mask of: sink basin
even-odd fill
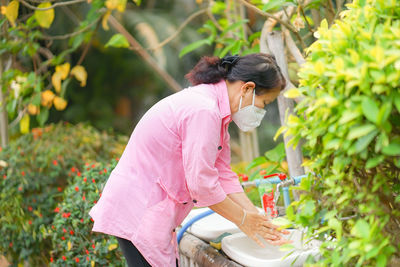
[[[222,249],[229,258],[245,266],[258,267],[263,267],[267,266],[269,267],[302,266],[309,255],[315,258],[319,258],[319,248],[321,241],[313,240],[306,244],[306,242],[301,240],[302,238],[302,231],[295,229],[286,229],[291,233],[284,236],[293,241],[292,245],[295,247],[291,250],[287,251],[281,251],[279,247],[268,244],[266,241],[262,240],[265,245],[264,249],[261,247],[254,241],[241,232],[225,237],[222,241]],[[292,253],[289,256],[283,259],[288,253]]]
[[[231,233],[237,233],[241,231],[235,224],[216,213],[214,213],[197,221],[190,226],[187,231],[197,237],[208,242],[215,239],[222,234],[226,232]],[[211,210],[207,207],[205,208],[193,209],[183,221],[182,224],[183,225],[195,216],[206,211]]]

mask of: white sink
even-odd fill
[[[313,240],[306,244],[305,240],[302,241],[302,232],[298,230],[287,229],[291,233],[285,236],[286,238],[295,241],[291,244],[295,247],[288,251],[281,251],[278,246],[274,246],[269,244],[263,240],[262,241],[265,245],[264,249],[261,247],[254,241],[241,232],[226,237],[222,239],[222,249],[229,258],[245,266],[254,267],[285,267],[294,266],[292,267],[302,266],[309,255],[319,259],[319,248],[321,241]],[[284,259],[281,258],[294,250],[294,252]]]
[[[187,231],[199,238],[208,242],[215,239],[222,234],[226,232],[231,233],[237,233],[241,231],[235,224],[216,213],[214,213],[197,221],[190,226]],[[206,207],[206,208],[193,209],[183,221],[181,225],[183,225],[195,216],[206,211],[209,211],[210,209]]]

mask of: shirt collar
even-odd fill
[[[226,82],[223,78],[222,80],[215,84],[214,85],[215,92],[217,97],[219,109],[220,110],[221,118],[231,117],[231,113],[229,99]]]

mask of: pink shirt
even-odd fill
[[[229,193],[243,192],[237,176],[230,168],[230,152],[228,126],[231,120],[231,115],[226,83],[222,80],[215,84],[204,84],[186,88],[163,99],[148,110],[136,126],[118,163],[111,173],[104,187],[99,202],[88,212],[94,220],[93,231],[109,234],[130,240],[152,266],[175,266],[178,253],[175,229],[189,213],[193,206],[202,207],[209,206],[223,201]]]

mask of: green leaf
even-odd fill
[[[40,94],[36,94],[32,99],[32,104],[36,106],[40,106],[41,102],[41,96]]]
[[[138,6],[142,5],[141,4],[141,0],[133,0],[134,3]]]
[[[124,47],[122,48],[127,48],[129,47],[129,43],[126,38],[122,34],[118,33],[118,34],[113,35],[110,39],[106,44],[105,47],[109,47],[110,46],[119,48]]]
[[[188,45],[182,49],[179,55],[179,57],[181,57],[190,52],[202,46],[207,44],[208,46],[210,43],[211,42],[207,39],[201,39],[203,40],[199,40]]]
[[[6,109],[10,116],[11,115],[15,113],[15,111],[16,107],[18,102],[17,99],[12,99],[11,101],[7,103],[6,108]]]
[[[221,58],[228,54],[228,52],[233,50],[233,49],[237,44],[237,43],[241,41],[239,40],[232,42],[227,45],[221,52],[219,55],[220,59]]]
[[[280,166],[277,164],[272,164],[268,166],[264,169],[267,175],[272,174],[277,172],[277,168]]]
[[[292,205],[289,205],[286,209],[286,215],[289,220],[294,220],[295,218],[294,209]]]
[[[373,130],[373,131],[357,140],[355,144],[355,151],[356,153],[360,152],[366,148],[368,146],[378,133],[378,130]]]
[[[299,89],[297,88],[293,88],[288,90],[284,93],[284,96],[287,98],[296,98],[302,95],[301,94],[301,93]]]
[[[231,32],[235,30],[235,29],[240,27],[241,25],[245,24],[249,21],[248,19],[244,19],[244,20],[239,21],[232,24],[225,29],[224,30],[221,34],[220,36],[223,36],[229,32]]]
[[[332,229],[336,231],[337,237],[339,241],[341,239],[342,231],[342,225],[340,221],[333,217],[328,220],[328,226],[332,228]]]
[[[366,163],[366,167],[367,169],[376,167],[376,166],[382,162],[385,158],[383,155],[380,155],[380,156],[368,159]]]
[[[49,110],[46,108],[41,108],[40,112],[36,117],[37,120],[41,127],[42,126],[43,126],[46,121],[47,121],[49,114]]]
[[[280,251],[289,251],[295,249],[295,246],[292,244],[283,244],[285,245],[281,245],[279,248]]]
[[[294,224],[291,221],[286,218],[282,217],[276,217],[278,218],[273,218],[271,221],[271,223],[277,226],[279,226],[278,230],[279,229],[282,229],[291,227]]]
[[[395,156],[400,155],[400,144],[398,143],[390,143],[389,145],[382,148],[382,153],[391,156]]]
[[[304,204],[302,211],[302,215],[307,216],[305,217],[310,217],[314,216],[315,210],[315,206],[314,201],[310,200],[309,200]]]
[[[213,2],[211,9],[212,13],[215,14],[219,14],[225,11],[226,9],[226,4],[223,2],[213,1],[212,4]]]
[[[395,94],[394,101],[396,107],[398,112],[400,112],[400,93],[396,93],[398,94]]]
[[[274,136],[273,139],[275,142],[277,138],[285,131],[287,127],[285,126],[281,126],[277,131]]]
[[[387,256],[383,254],[379,254],[377,258],[376,266],[379,267],[386,267],[387,265]]]
[[[351,231],[351,234],[357,237],[366,239],[369,237],[370,233],[370,225],[363,219],[359,219],[354,226]]]
[[[344,124],[348,122],[353,120],[358,117],[361,116],[361,112],[351,110],[347,110],[343,112],[339,121],[339,124]]]
[[[245,171],[247,171],[255,167],[267,162],[266,158],[261,156],[262,157],[258,157],[254,159],[253,160],[245,169]]]
[[[381,107],[377,116],[377,122],[380,126],[381,125],[386,122],[386,121],[390,114],[392,109],[392,103],[390,102],[385,102]]]
[[[378,105],[371,99],[367,97],[366,96],[362,102],[362,109],[363,113],[368,120],[374,123],[377,123],[377,119],[378,113],[379,112]]]
[[[351,128],[351,129],[347,137],[348,140],[352,140],[366,135],[376,129],[375,125],[370,124],[366,124],[366,125],[359,126]]]
[[[271,10],[275,9],[284,5],[286,1],[287,0],[269,0],[262,8],[263,11],[267,12]]]
[[[276,147],[268,151],[264,154],[266,158],[270,161],[275,162],[280,162],[285,156],[285,147],[284,143],[279,143]]]

